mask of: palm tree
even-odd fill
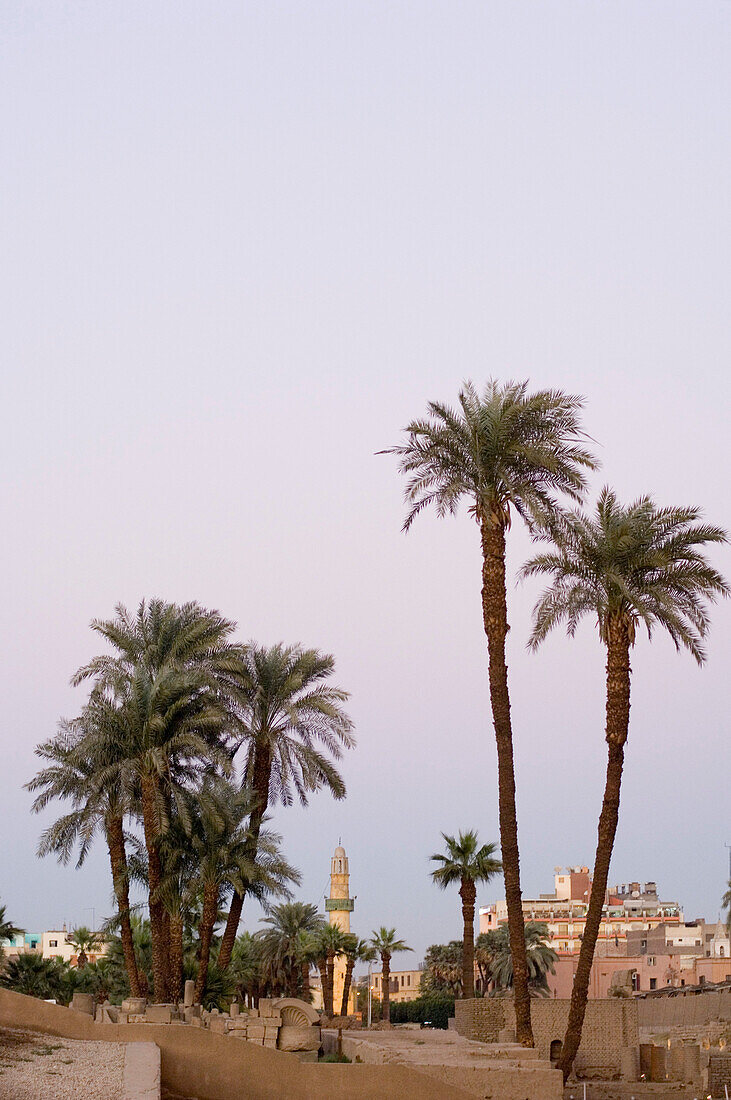
[[[279,645],[268,648],[251,644],[246,647],[241,661],[230,681],[238,712],[244,781],[257,798],[250,819],[251,846],[250,857],[254,857],[261,822],[270,804],[291,805],[295,793],[305,807],[310,794],[324,786],[338,799],[345,797],[345,785],[333,762],[341,758],[343,749],[355,745],[351,721],[341,705],[348,699],[348,693],[327,683],[334,670],[334,658],[312,649]],[[246,883],[233,895],[219,958],[219,967],[227,968],[238,928],[247,888]]]
[[[257,937],[248,932],[243,932],[236,940],[229,969],[231,978],[239,995],[252,1006],[258,996],[262,981],[261,940]]]
[[[117,709],[116,726],[125,729],[125,740],[132,743],[130,757],[141,792],[141,812],[147,857],[150,898],[149,904],[155,999],[162,1002],[168,999],[169,922],[160,893],[163,876],[160,846],[168,826],[177,792],[176,780],[186,773],[194,778],[200,765],[229,767],[229,758],[224,751],[230,717],[221,685],[240,657],[238,649],[227,641],[234,624],[192,602],[181,606],[156,599],[141,604],[134,618],[119,604],[114,619],[92,622],[92,627],[117,652],[96,657],[74,675],[74,685],[93,677],[95,693]]]
[[[373,931],[370,941],[371,946],[380,957],[382,968],[382,1020],[389,1024],[390,1021],[390,961],[393,953],[409,951],[413,951],[405,942],[397,938],[396,929],[391,929],[381,926],[378,931]]]
[[[446,854],[435,854],[430,858],[441,865],[431,872],[433,881],[443,890],[456,883],[460,884],[459,893],[462,900],[463,932],[462,975],[462,997],[470,998],[474,997],[474,917],[477,882],[487,882],[503,868],[501,862],[493,857],[498,845],[490,843],[478,847],[477,832],[471,830],[466,833],[459,832],[458,838],[441,833],[447,849]]]
[[[701,549],[707,544],[726,542],[725,531],[699,522],[699,508],[658,508],[647,495],[627,506],[620,505],[614,492],[604,487],[592,517],[579,510],[554,516],[545,532],[555,548],[535,557],[523,567],[522,576],[549,575],[553,581],[536,604],[531,645],[535,649],[554,627],[565,622],[570,636],[586,613],[596,617],[600,638],[607,650],[605,739],[608,747],[606,780],[586,923],[574,983],[561,1065],[565,1081],[570,1073],[580,1041],[588,993],[589,978],[606,895],[609,869],[618,819],[624,748],[629,732],[630,694],[630,654],[638,627],[644,624],[650,638],[656,626],[666,629],[677,649],[686,647],[700,665],[705,659],[703,640],[709,628],[708,604],[730,590],[722,577],[710,564]]]
[[[276,975],[286,995],[296,997],[305,983],[305,974],[309,978],[310,945],[306,938],[320,931],[324,923],[314,904],[300,902],[287,902],[272,907],[262,922],[270,926],[258,934],[261,941],[261,954],[267,968],[272,976]]]
[[[420,985],[424,993],[447,992],[457,998],[462,995],[463,962],[463,943],[455,940],[445,944],[434,944],[429,946],[424,957],[424,969]]]
[[[358,962],[372,962],[376,957],[376,950],[369,941],[359,939],[355,934],[346,934],[343,952],[346,957],[346,966],[340,1012],[341,1017],[347,1015],[353,973],[355,966]]]
[[[347,941],[346,934],[336,925],[324,924],[317,936],[317,964],[320,971],[323,995],[323,1012],[329,1018],[334,1017],[334,978],[335,960],[337,956],[344,954]]]
[[[9,960],[0,974],[0,986],[4,987],[23,994],[44,999],[61,999],[65,975],[70,967],[56,959],[48,959],[36,954],[20,954],[17,959]]]
[[[188,843],[194,858],[195,872],[191,885],[193,890],[200,889],[203,905],[199,934],[199,966],[195,989],[195,1001],[201,1002],[205,989],[214,927],[218,918],[220,902],[230,889],[241,889],[244,880],[261,899],[268,895],[289,897],[289,882],[299,884],[300,874],[281,857],[278,848],[280,837],[263,831],[259,833],[256,865],[250,858],[250,833],[246,822],[251,813],[252,801],[249,793],[218,777],[206,775],[199,791],[191,801]]]
[[[133,996],[140,996],[141,989],[135,956],[130,919],[129,883],[124,820],[135,804],[131,775],[127,758],[127,748],[120,730],[116,736],[99,737],[100,729],[107,727],[113,709],[103,698],[94,698],[84,709],[80,717],[72,721],[61,720],[57,736],[35,747],[35,754],[48,764],[25,787],[31,791],[40,791],[33,803],[33,812],[41,812],[54,797],[71,802],[73,809],[43,832],[38,849],[38,856],[54,853],[62,864],[68,863],[74,848],[78,844],[77,867],[82,867],[97,831],[104,834],[109,855],[121,937],[130,990]]]
[[[427,416],[408,425],[408,442],[389,450],[401,457],[400,469],[409,477],[404,495],[410,507],[403,529],[408,529],[420,511],[433,504],[440,518],[456,512],[463,497],[467,499],[480,531],[482,554],[482,613],[488,648],[490,698],[497,746],[500,837],[511,943],[515,964],[515,996],[517,1039],[524,1045],[533,1046],[522,912],[512,736],[506,658],[507,614],[505,546],[513,509],[532,528],[539,516],[555,507],[555,493],[580,501],[586,484],[582,468],[594,468],[595,462],[583,445],[578,416],[582,400],[555,390],[528,393],[528,384],[490,380],[481,397],[471,382],[465,383],[459,395],[459,410],[430,401]]]
[[[558,955],[548,944],[548,930],[546,924],[535,922],[525,922],[524,931],[529,977],[529,987],[535,991],[544,993],[548,990],[547,973],[553,973]],[[507,927],[503,927],[485,934],[484,946],[490,958],[489,968],[490,976],[496,987],[504,990],[513,988],[514,976],[512,954]]]
[[[12,941],[15,937],[24,933],[23,929],[16,926],[10,921],[6,919],[6,905],[0,905],[0,957],[3,953],[2,940]]]
[[[67,941],[77,952],[77,966],[79,970],[83,970],[88,962],[87,952],[96,952],[103,945],[103,936],[85,926],[77,926],[67,936]]]

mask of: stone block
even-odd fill
[[[200,1016],[194,1016],[188,1021],[191,1026],[200,1028],[203,1026],[203,1022]]]
[[[93,995],[85,993],[76,992],[73,995],[70,1007],[75,1010],[89,1015],[93,1017],[95,1012],[95,1001]]]
[[[628,1081],[637,1081],[639,1074],[639,1061],[638,1054],[635,1048],[625,1048],[621,1053],[621,1079]]]
[[[190,1007],[194,1004],[195,984],[194,980],[186,980],[184,986],[184,1007]]]
[[[272,1049],[276,1049],[277,1043],[276,1038],[265,1038],[263,1042],[263,1046],[268,1047]]]
[[[255,1038],[263,1039],[265,1035],[265,1027],[263,1023],[250,1023],[247,1030],[250,1038]]]
[[[235,1031],[245,1031],[248,1029],[249,1023],[245,1016],[240,1016],[231,1019],[229,1022],[229,1031],[233,1033]]]
[[[320,1014],[308,1003],[296,998],[280,998],[274,1002],[274,1012],[280,1016],[283,1025],[296,1026],[306,1026],[320,1023]]]
[[[186,1023],[191,1023],[194,1018],[200,1018],[201,1014],[201,1007],[198,1005],[184,1007],[183,1014],[183,1018]]]
[[[300,1051],[292,1052],[294,1056],[301,1062],[318,1063],[318,1050],[312,1050],[310,1051]]]
[[[314,1024],[305,1027],[284,1025],[279,1030],[277,1045],[281,1051],[307,1051],[318,1050],[321,1044],[321,1035],[320,1028]]]
[[[650,1080],[653,1082],[665,1082],[667,1079],[667,1049],[661,1046],[653,1045],[651,1052],[651,1073]]]
[[[275,1014],[274,1004],[276,999],[268,998],[260,998],[258,1005],[259,1016],[268,1017]]]
[[[117,1023],[120,1024],[128,1024],[128,1013],[120,1010],[118,1014]]]
[[[144,1013],[147,1003],[145,998],[141,997],[131,997],[122,1001],[121,1008],[123,1012],[137,1014]]]
[[[230,1006],[229,1013],[231,1018],[239,1017],[240,1012],[240,1007],[238,1002],[232,1002]]]
[[[173,1013],[174,1005],[162,1003],[164,1004],[153,1004],[147,1006],[145,1014],[146,1022],[154,1024],[166,1024],[171,1022]]]
[[[212,1032],[224,1034],[227,1032],[230,1021],[226,1017],[220,1016],[218,1017],[212,1017],[209,1022],[209,1027]]]
[[[127,1023],[131,1024],[144,1023],[148,1022],[145,1013],[137,1014],[127,1013]]]

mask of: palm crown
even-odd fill
[[[268,648],[251,644],[245,648],[237,678],[240,715],[240,742],[244,755],[244,775],[249,783],[255,784],[255,761],[257,749],[266,749],[270,758],[268,802],[291,805],[294,791],[303,805],[307,805],[308,795],[324,784],[338,799],[345,796],[344,782],[330,759],[341,759],[342,749],[353,746],[352,722],[343,709],[348,693],[325,682],[333,672],[334,662],[332,656],[296,646],[276,645]]]
[[[381,959],[390,959],[393,954],[398,952],[413,951],[403,940],[397,938],[396,929],[386,929],[383,925],[378,930],[374,930],[370,939],[370,943],[374,949],[381,957]]]
[[[585,483],[582,467],[591,468],[596,464],[584,444],[578,418],[583,399],[553,389],[528,393],[528,383],[503,383],[491,379],[480,396],[473,382],[466,382],[460,392],[458,411],[440,402],[429,402],[427,418],[412,421],[407,427],[409,438],[406,444],[388,449],[401,457],[401,471],[410,476],[405,492],[410,508],[403,526],[407,529],[422,510],[432,504],[440,516],[455,513],[462,497],[469,497],[477,520],[509,525],[511,504],[528,523],[553,506],[555,494],[565,494],[578,501],[583,494]]]
[[[554,627],[564,622],[572,636],[581,618],[589,612],[596,615],[601,638],[606,642],[611,620],[624,620],[633,643],[637,625],[644,624],[649,637],[656,625],[667,630],[677,648],[686,647],[700,664],[706,659],[703,643],[709,624],[706,604],[729,592],[727,583],[699,549],[707,544],[727,541],[723,529],[699,522],[700,510],[694,507],[658,508],[648,495],[627,506],[620,505],[613,490],[603,488],[593,517],[579,510],[556,515],[544,535],[552,540],[557,549],[538,555],[524,565],[522,575],[550,574],[554,580],[536,604],[531,646],[536,647]]]
[[[493,857],[498,845],[490,843],[478,847],[478,837],[475,831],[471,830],[465,833],[460,831],[457,838],[441,833],[447,848],[446,854],[437,852],[431,856],[432,860],[442,864],[431,872],[432,878],[440,888],[445,889],[454,884],[466,880],[474,882],[486,882],[494,875],[502,870],[502,863]]]

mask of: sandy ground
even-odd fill
[[[586,1100],[706,1100],[707,1094],[703,1093],[700,1087],[680,1084],[667,1084],[608,1082],[587,1082],[586,1091]],[[583,1085],[575,1084],[565,1089],[564,1100],[583,1100]]]
[[[124,1044],[73,1040],[13,1029],[0,1028],[0,1100],[120,1100],[123,1093]]]

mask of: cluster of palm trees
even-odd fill
[[[108,850],[116,904],[116,916],[130,990],[134,996],[147,990],[134,945],[130,883],[142,885],[149,915],[152,995],[157,1002],[178,1001],[182,996],[184,931],[194,925],[197,933],[196,998],[204,999],[216,924],[226,924],[215,956],[219,974],[230,966],[246,895],[265,901],[288,898],[300,876],[281,853],[280,837],[266,828],[267,812],[274,803],[307,802],[312,793],[324,787],[337,798],[345,797],[345,786],[336,766],[344,749],[354,744],[351,721],[344,709],[347,693],[332,684],[333,657],[299,646],[239,644],[231,640],[236,624],[195,603],[179,605],[152,599],[131,616],[121,605],[111,619],[91,624],[110,649],[77,671],[72,682],[91,685],[87,701],[78,717],[60,723],[58,734],[35,749],[45,766],[27,786],[36,794],[33,809],[41,812],[54,798],[67,802],[69,809],[42,834],[38,854],[54,854],[65,864],[75,851],[80,866],[97,835],[102,835]]]
[[[597,622],[600,641],[607,653],[605,738],[608,748],[605,793],[599,822],[592,888],[560,1065],[567,1079],[579,1046],[588,993],[589,977],[606,894],[610,861],[617,826],[624,750],[629,730],[630,692],[630,652],[641,626],[649,635],[660,626],[701,665],[705,659],[704,640],[709,628],[708,605],[730,589],[704,553],[706,545],[726,542],[726,532],[703,522],[698,507],[658,507],[649,495],[624,505],[610,488],[603,488],[593,512],[583,511],[587,473],[598,466],[580,422],[583,399],[557,390],[528,391],[528,383],[489,381],[481,394],[471,382],[464,383],[456,409],[439,402],[429,402],[427,415],[407,425],[407,440],[386,452],[398,455],[407,481],[405,495],[409,507],[404,529],[428,506],[442,517],[455,513],[464,499],[478,528],[482,552],[482,611],[488,651],[489,688],[497,749],[500,840],[512,957],[517,1036],[522,1045],[532,1046],[529,975],[521,894],[512,727],[506,656],[508,625],[506,574],[506,540],[516,514],[545,549],[522,567],[521,577],[548,576],[550,585],[536,604],[530,646],[535,649],[557,625],[565,624],[571,636],[587,614]],[[579,506],[564,511],[561,497]]]

